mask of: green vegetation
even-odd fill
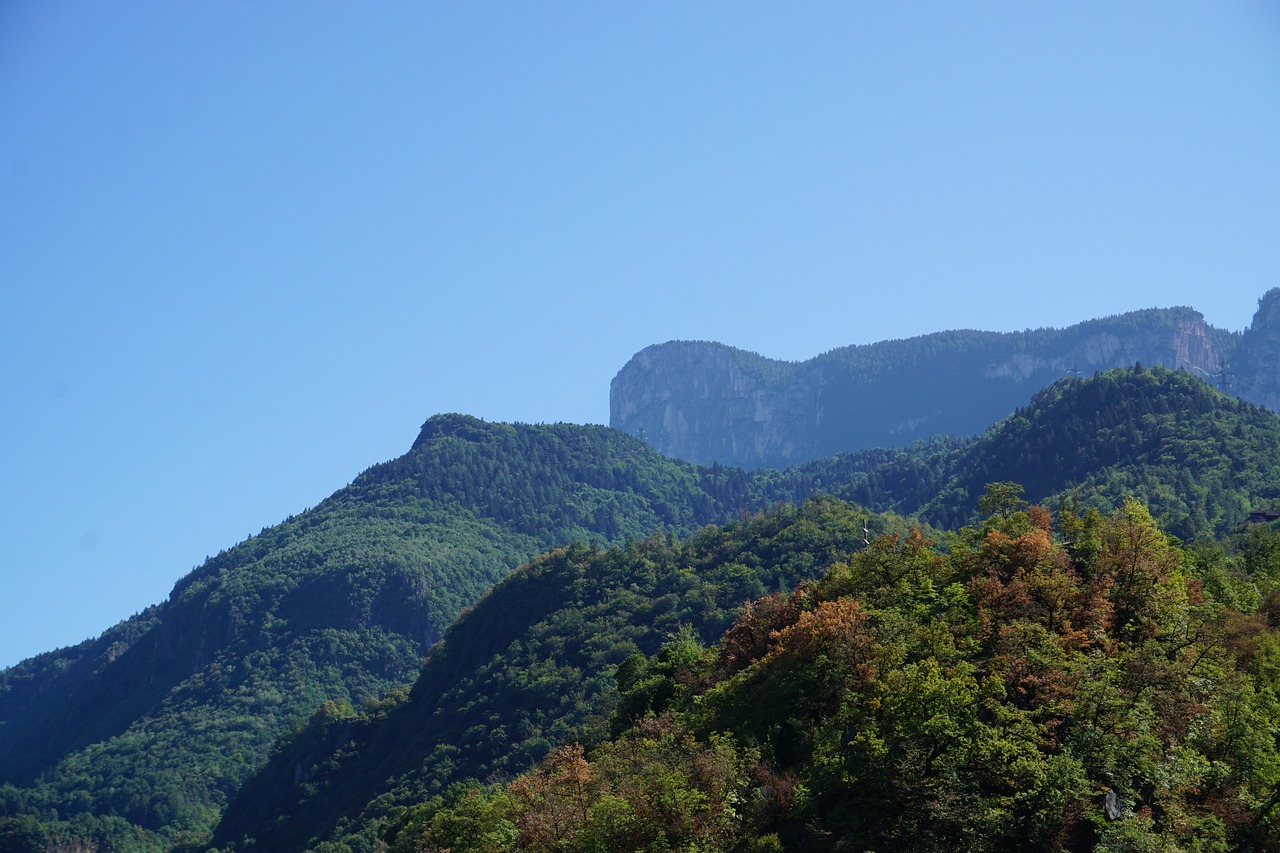
[[[406,456],[372,468],[321,504],[212,558],[177,584],[169,598],[79,646],[42,655],[0,673],[0,849],[162,850],[194,848],[375,850],[381,834],[402,847],[437,823],[495,820],[495,844],[525,830],[511,808],[552,809],[564,780],[593,778],[582,837],[609,847],[608,820],[637,838],[716,848],[729,836],[762,850],[801,843],[797,822],[834,820],[832,834],[884,848],[925,829],[851,828],[830,816],[859,802],[850,792],[814,799],[836,760],[813,744],[805,726],[868,726],[867,744],[884,741],[889,763],[909,761],[882,726],[818,700],[854,689],[848,679],[825,684],[804,660],[768,663],[772,631],[800,638],[813,618],[867,626],[876,678],[906,679],[892,690],[953,696],[979,717],[943,723],[1003,751],[1007,697],[987,695],[1000,665],[1044,677],[1055,666],[1100,697],[1111,678],[1119,706],[1146,715],[1142,724],[1097,712],[1148,744],[1147,758],[1105,753],[1150,773],[1166,772],[1153,755],[1192,743],[1211,718],[1173,728],[1155,697],[1201,678],[1159,670],[1160,683],[1125,694],[1124,677],[1157,653],[1138,601],[1086,589],[1117,569],[1098,564],[1123,513],[1132,530],[1175,534],[1148,594],[1174,596],[1170,618],[1198,632],[1258,630],[1204,662],[1249,677],[1240,702],[1264,702],[1266,658],[1241,657],[1246,647],[1269,648],[1280,537],[1242,524],[1250,511],[1271,507],[1280,484],[1280,419],[1180,373],[1142,367],[1057,383],[975,440],[936,439],[910,447],[845,454],[783,471],[701,468],[664,458],[629,436],[597,426],[492,424],[456,414],[431,418]],[[1025,771],[1093,787],[1083,801],[1062,787],[1044,795],[1081,818],[1061,838],[1105,840],[1117,823],[1093,820],[1103,780],[1136,816],[1149,805],[1151,838],[1170,838],[1160,810],[1125,772],[1049,762],[1048,736],[1030,725],[1093,731],[1063,709],[1081,704],[1073,693],[1054,714],[1016,705]],[[981,550],[995,533],[1025,544],[1025,523],[1042,532],[1045,560],[1011,596],[1056,596],[1057,623],[1023,630],[1015,650],[987,642],[1006,617],[982,597]],[[1218,789],[1176,807],[1204,832],[1201,849],[1271,837],[1263,768],[1246,779],[1238,759],[1204,746],[1198,754],[1248,797]],[[766,821],[745,805],[762,785],[794,791],[797,803]],[[971,797],[955,810],[976,815],[987,788],[965,788],[969,764],[953,766],[941,790]],[[908,515],[946,529],[980,522],[980,527],[943,537],[941,554],[909,534]],[[1111,614],[1078,649],[1058,639],[1097,605]],[[667,812],[640,802],[661,778],[681,781]],[[979,496],[990,482],[1022,482],[1030,499],[1059,511],[1054,528],[1009,485]],[[732,664],[708,663],[720,637],[742,644]],[[858,701],[886,707],[895,694],[882,684]],[[483,785],[533,772],[523,791]],[[642,778],[629,777],[622,754],[644,755]],[[990,821],[947,830],[967,837],[993,832]],[[700,767],[722,767],[728,786],[712,787]],[[1048,819],[1006,803],[1009,820]],[[1222,702],[1217,681],[1194,702]],[[1135,497],[1155,519],[1138,519]]]
[[[380,832],[393,851],[933,850],[1280,850],[1280,596],[1274,577],[1246,559],[1231,560],[1239,584],[1257,591],[1262,605],[1245,612],[1208,594],[1195,560],[1169,540],[1139,503],[1127,502],[1107,518],[1093,510],[1057,517],[1036,506],[1021,509],[1011,486],[988,504],[998,511],[979,525],[950,536],[941,554],[920,534],[880,536],[817,581],[758,599],[712,647],[682,633],[649,658],[630,658],[615,671],[620,692],[613,739],[558,748],[532,770],[503,785],[460,785],[390,814]],[[1254,534],[1255,551],[1270,551],[1278,535]]]
[[[408,455],[371,469],[318,506],[219,554],[178,582],[168,600],[77,647],[43,655],[0,673],[0,815],[36,817],[55,835],[94,837],[117,831],[116,818],[145,840],[127,846],[159,849],[181,838],[206,838],[235,791],[263,762],[281,736],[331,702],[358,707],[415,680],[426,652],[461,611],[520,563],[541,551],[565,542],[616,542],[661,531],[684,533],[797,494],[804,485],[725,469],[705,469],[663,458],[634,438],[601,427],[505,425],[450,414],[429,420]]]
[[[1019,481],[1034,500],[1057,508],[1064,500],[1108,511],[1129,498],[1140,499],[1167,530],[1187,542],[1202,536],[1223,537],[1255,510],[1280,501],[1280,418],[1261,408],[1227,396],[1187,373],[1139,366],[1109,371],[1091,379],[1061,380],[1036,395],[1030,403],[966,444],[938,442],[856,455],[861,461],[844,485],[830,491],[869,507],[912,514],[945,529],[972,521],[976,501],[988,482]],[[815,462],[801,467],[807,471],[820,470],[830,462]]]
[[[254,837],[259,849],[298,850],[316,841],[340,819],[367,837],[373,820],[393,805],[439,793],[464,778],[518,773],[547,756],[558,742],[599,739],[608,734],[607,715],[616,698],[613,670],[634,655],[654,653],[669,637],[689,634],[710,642],[730,625],[743,601],[819,576],[852,551],[869,531],[907,530],[904,520],[872,515],[833,499],[814,499],[797,508],[782,505],[765,515],[706,529],[683,542],[664,536],[635,540],[625,549],[576,545],[543,554],[501,582],[454,624],[428,657],[419,680],[404,703],[358,716],[321,715],[274,756],[265,769],[242,789],[217,831],[216,845]],[[338,754],[323,749],[330,743],[343,744]]]
[[[971,495],[981,491],[980,481],[995,481],[1016,473],[1027,485],[1030,494],[1056,504],[1074,495],[1084,504],[1107,510],[1129,496],[1141,500],[1170,532],[1188,541],[1200,536],[1222,536],[1245,519],[1251,510],[1269,506],[1280,497],[1280,419],[1262,408],[1224,395],[1187,373],[1138,366],[1128,370],[1108,372],[1092,380],[1058,383],[1002,424],[975,447],[964,464],[968,471],[956,482]],[[944,515],[924,513],[941,524]]]

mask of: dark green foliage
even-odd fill
[[[172,842],[183,830],[208,831],[241,783],[263,762],[279,737],[328,701],[359,705],[414,680],[428,649],[458,614],[519,563],[556,544],[579,541],[614,542],[663,530],[682,532],[807,492],[806,481],[720,469],[704,469],[663,458],[632,437],[600,427],[491,424],[450,414],[429,420],[408,455],[371,469],[318,506],[219,554],[178,582],[167,601],[76,647],[38,657],[0,673],[0,779],[20,787],[14,814],[118,817]]]
[[[904,525],[829,499],[809,501],[798,509],[782,506],[760,517],[707,529],[682,542],[663,536],[635,540],[625,549],[576,545],[546,553],[501,582],[455,623],[432,651],[408,701],[387,713],[385,720],[341,721],[342,735],[332,735],[332,723],[306,734],[314,744],[327,740],[348,743],[339,762],[329,753],[312,765],[298,763],[300,750],[289,746],[240,792],[218,829],[216,843],[222,844],[250,836],[272,850],[301,849],[333,830],[335,820],[349,820],[358,828],[393,805],[443,792],[452,781],[523,772],[568,739],[593,741],[608,734],[607,713],[617,699],[613,671],[637,654],[652,654],[672,636],[706,644],[730,626],[742,601],[814,577],[855,550],[868,523],[873,534]]]
[[[687,625],[654,652],[628,657],[617,670],[613,737],[599,740],[594,729],[568,733],[575,741],[551,750],[535,768],[506,783],[455,785],[388,809],[385,797],[337,835],[354,850],[376,820],[391,851],[888,850],[892,851],[1280,850],[1280,752],[1274,724],[1280,713],[1280,618],[1253,616],[1213,599],[1187,571],[1192,556],[1173,543],[1135,501],[1108,515],[1068,512],[1057,520],[1069,543],[1054,534],[1050,512],[1018,502],[1016,485],[1002,482],[983,494],[992,516],[951,536],[948,554],[937,553],[919,532],[878,536],[820,578],[750,603],[713,647]],[[805,513],[780,517],[786,526],[748,544],[777,558],[813,539]],[[1268,550],[1270,533],[1250,536],[1252,553]],[[1201,553],[1200,568],[1233,555]],[[631,561],[653,552],[648,543],[632,549]],[[271,849],[295,849],[275,837]]]
[[[435,796],[424,805],[394,810],[383,836],[395,853],[429,850],[472,851],[640,851],[725,850],[732,844],[743,815],[750,810],[753,782],[751,775],[756,756],[721,737],[700,744],[686,731],[668,721],[649,719],[623,739],[599,747],[587,762],[578,744],[554,750],[537,769],[504,788],[464,787],[445,797]]]
[[[1201,380],[1183,372],[1139,367],[1109,371],[1089,379],[1061,380],[1037,394],[1029,404],[968,442],[938,440],[904,449],[868,451],[805,464],[793,471],[823,482],[825,490],[873,509],[915,515],[940,528],[951,528],[974,521],[978,498],[989,483],[1004,481],[1022,484],[1028,499],[1056,507],[1065,499],[1109,511],[1131,496],[1144,502],[1165,528],[1187,542],[1202,536],[1224,536],[1246,519],[1250,511],[1280,503],[1280,418],[1261,408],[1221,394]]]
[[[0,817],[0,850],[10,853],[42,853],[46,850],[45,833],[38,821],[30,815],[21,815],[16,817]]]
[[[678,704],[691,687],[669,677],[690,666],[677,652],[714,641],[746,599],[762,599],[752,611],[794,617],[786,597],[766,598],[863,548],[880,558],[859,562],[857,570],[882,577],[866,605],[950,619],[962,604],[945,572],[917,584],[899,554],[865,547],[882,522],[851,511],[779,510],[761,521],[729,525],[679,544],[669,536],[822,491],[952,526],[972,521],[987,482],[1024,483],[1027,498],[1058,507],[1063,553],[1087,566],[1107,550],[1105,515],[1137,495],[1168,530],[1189,543],[1178,570],[1216,603],[1265,621],[1279,611],[1280,551],[1269,531],[1237,532],[1248,511],[1270,506],[1280,485],[1280,421],[1261,409],[1229,399],[1184,373],[1139,368],[1058,383],[974,441],[937,439],[907,448],[861,451],[783,471],[700,468],[663,458],[627,435],[597,427],[490,424],[462,416],[433,417],[405,457],[373,468],[317,507],[212,558],[177,584],[169,600],[76,647],[39,656],[0,673],[0,784],[4,837],[27,838],[31,818],[44,839],[111,838],[127,826],[133,847],[199,845],[235,797],[218,841],[251,837],[296,846],[333,832],[337,815],[350,822],[337,832],[357,849],[373,849],[379,816],[394,804],[442,792],[453,780],[524,772],[570,737],[591,744],[611,734],[606,711],[619,701],[619,726]],[[777,702],[823,702],[832,685],[787,675],[758,706],[762,715]],[[1125,582],[1110,606],[1137,632],[1145,586]],[[1011,492],[986,506],[1007,526],[1027,517]],[[467,613],[488,587],[535,553],[568,543],[537,560]],[[798,729],[770,746],[785,753],[808,748]],[[766,632],[741,640],[740,662],[767,643]],[[419,673],[422,655],[463,612],[449,636]],[[669,646],[666,658],[646,659],[674,636],[695,643]],[[395,699],[416,676],[411,699]],[[963,678],[945,690],[971,690]],[[631,539],[629,551],[605,547]],[[838,537],[827,526],[843,516]],[[1225,549],[1209,540],[1229,534]]]
[[[1170,532],[1187,541],[1202,535],[1223,535],[1246,518],[1250,509],[1268,506],[1280,496],[1280,419],[1259,407],[1225,396],[1186,372],[1140,367],[1111,371],[1089,380],[1065,380],[1037,395],[1030,404],[984,434],[953,464],[954,472],[941,495],[920,508],[923,517],[944,528],[967,521],[975,498],[988,483],[1009,479],[1023,484],[1030,499],[1054,505],[1073,495],[1085,504],[1109,510],[1128,496],[1141,500]]]

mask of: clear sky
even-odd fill
[[[370,465],[404,453],[429,415],[458,410],[493,420],[607,422],[609,380],[637,349],[671,339],[712,339],[784,359],[802,359],[838,346],[962,327],[1014,331],[1154,306],[1193,305],[1218,327],[1245,329],[1263,291],[1280,284],[1280,6],[1268,0],[1085,2],[586,3],[62,2],[0,2],[0,666],[91,636],[165,596],[177,579],[216,551],[319,501]]]

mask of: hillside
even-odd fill
[[[369,470],[319,505],[217,555],[178,582],[167,600],[78,646],[41,655],[0,673],[0,813],[42,815],[75,836],[156,848],[208,832],[243,781],[264,761],[279,737],[326,702],[362,704],[414,680],[426,652],[461,611],[522,561],[563,542],[615,542],[664,530],[680,534],[795,495],[742,472],[702,469],[661,457],[641,442],[600,426],[491,424],[451,414],[430,419],[407,455]]]
[[[465,778],[522,772],[566,739],[600,738],[607,733],[607,713],[617,700],[613,670],[635,653],[652,654],[671,636],[687,631],[710,643],[730,625],[743,601],[817,577],[854,550],[868,524],[872,533],[906,530],[903,521],[869,515],[855,507],[827,499],[702,531],[683,542],[664,537],[637,540],[624,550],[576,546],[545,553],[500,583],[458,621],[432,651],[412,692],[398,706],[374,706],[359,715],[334,709],[313,719],[308,729],[277,751],[270,764],[243,788],[219,826],[214,843],[219,846],[253,837],[258,847],[278,851],[305,849],[339,827],[353,827],[367,850],[375,823],[391,806],[434,794]]]
[[[1030,499],[1056,507],[1066,499],[1109,512],[1128,498],[1140,499],[1168,531],[1188,541],[1200,537],[1221,537],[1245,520],[1251,510],[1268,508],[1280,501],[1280,419],[1265,409],[1225,395],[1186,372],[1140,367],[1112,370],[1091,378],[1061,380],[1036,394],[1030,403],[967,442],[853,454],[863,462],[834,493],[871,507],[915,515],[941,528],[955,527],[972,521],[977,499],[989,482],[1012,481],[1023,484]],[[813,473],[831,463],[819,460],[797,469]]]
[[[430,656],[416,687],[403,703],[319,716],[242,790],[217,832],[216,844],[242,847],[247,837],[276,850],[300,850],[336,838],[354,850],[371,849],[382,821],[405,818],[393,808],[447,793],[454,782],[515,775],[568,740],[597,743],[609,710],[636,701],[618,693],[628,650],[649,655],[682,624],[691,628],[693,642],[712,642],[746,589],[778,591],[778,578],[802,579],[864,550],[863,518],[874,532],[888,523],[856,507],[826,500],[696,536],[687,543],[647,540],[623,552],[574,549],[544,555],[499,585],[450,630]],[[923,517],[973,523],[986,482],[1023,479],[1030,483],[1028,497],[1068,500],[1063,523],[1118,512],[1138,484],[1168,518],[1191,526],[1179,536],[1235,530],[1251,506],[1268,502],[1280,474],[1280,418],[1228,396],[1181,372],[1139,367],[1056,383],[1021,410],[970,442],[935,442],[908,449],[868,451],[810,463],[786,474],[795,482],[823,483],[829,490],[899,507],[914,506]],[[1275,577],[1246,582],[1220,559],[1212,583],[1226,602],[1256,601]],[[758,685],[757,700],[768,696],[768,685]],[[651,688],[674,695],[683,688]]]
[[[1029,402],[1035,392],[1062,377],[1088,375],[1137,363],[1185,370],[1216,382],[1223,378],[1242,399],[1280,409],[1280,288],[1264,294],[1250,328],[1243,335],[1216,329],[1192,308],[1152,309],[1089,321],[1065,328],[1002,333],[961,330],[837,349],[802,362],[783,362],[716,343],[680,341],[651,346],[636,354],[616,375],[610,387],[610,425],[645,439],[664,454],[704,464],[781,467],[863,448],[901,446],[941,433],[968,437]]]
[[[1249,557],[1233,561],[1227,596],[1209,591],[1203,560],[1171,543],[1139,504],[1128,501],[1112,513],[1052,514],[1042,508],[992,499],[988,518],[952,538],[947,554],[936,553],[920,535],[878,537],[814,582],[752,602],[717,643],[705,647],[696,636],[677,635],[655,654],[627,659],[616,671],[619,693],[611,739],[572,739],[529,771],[505,783],[456,787],[390,813],[379,834],[393,853],[428,850],[676,851],[1008,850],[1075,851],[1280,850],[1280,750],[1273,732],[1280,712],[1280,563]],[[1253,538],[1274,548],[1278,536],[1272,532]]]
[[[201,846],[219,820],[218,844],[254,838],[274,849],[295,849],[335,831],[334,819],[365,840],[392,804],[431,795],[468,776],[518,775],[569,737],[602,738],[616,693],[614,670],[631,653],[651,654],[684,625],[709,644],[731,622],[740,603],[815,576],[859,548],[864,532],[906,525],[828,500],[742,522],[739,515],[825,493],[951,528],[975,521],[978,498],[990,481],[1022,482],[1031,500],[1112,511],[1130,496],[1143,498],[1166,529],[1186,542],[1233,533],[1251,510],[1272,507],[1280,480],[1280,418],[1222,394],[1195,377],[1157,367],[1113,370],[1091,378],[1061,380],[973,440],[948,439],[842,454],[781,471],[696,466],[662,457],[636,438],[599,426],[493,424],[458,415],[432,417],[404,457],[373,467],[321,504],[223,552],[178,582],[169,598],[83,645],[38,656],[0,674],[0,840],[9,827],[45,843],[94,843],[106,850]],[[543,554],[469,610],[491,585],[537,554]],[[709,522],[723,527],[680,541]]]

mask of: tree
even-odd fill
[[[1022,485],[1014,482],[1006,481],[989,483],[978,501],[978,512],[986,517],[998,516],[1002,518],[1007,518],[1013,514],[1026,508],[1027,503],[1023,498],[1024,489]]]

